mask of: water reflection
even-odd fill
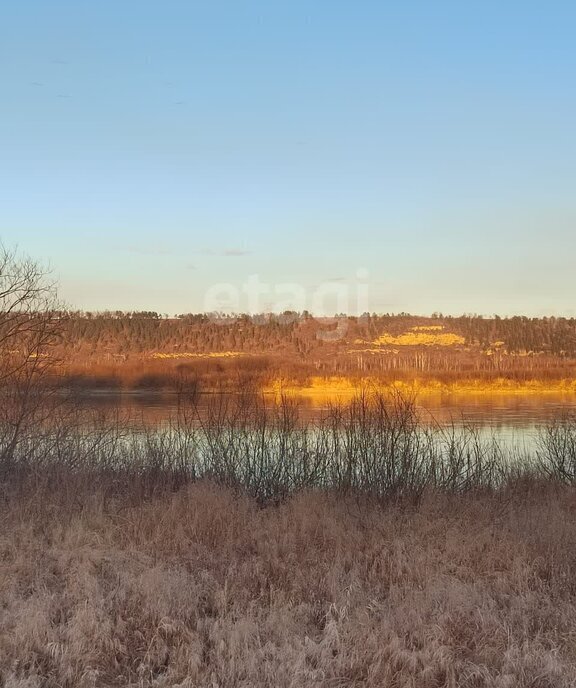
[[[576,414],[576,395],[557,393],[533,394],[516,394],[457,393],[451,394],[425,395],[416,398],[416,404],[422,423],[444,427],[474,427],[486,438],[491,437],[521,450],[533,448],[536,436],[541,428],[552,420]],[[133,426],[160,427],[169,423],[186,403],[186,399],[175,393],[145,392],[121,392],[110,390],[86,391],[74,398],[79,408],[117,413]],[[297,400],[301,417],[312,422],[320,418],[329,408],[328,403],[307,399]],[[197,397],[194,412],[200,419],[203,411],[214,401],[214,395],[204,394]],[[266,404],[274,405],[274,398],[264,396]]]

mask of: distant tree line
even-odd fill
[[[576,319],[556,317],[534,318],[516,316],[507,318],[466,315],[454,317],[435,314],[430,319],[408,314],[365,314],[360,317],[339,316],[346,326],[339,329],[345,336],[328,343],[322,335],[334,328],[333,324],[313,318],[308,314],[290,312],[255,316],[235,315],[181,314],[171,319],[154,311],[115,311],[102,313],[80,312],[72,313],[66,323],[66,342],[69,349],[87,352],[107,351],[124,354],[157,351],[174,352],[188,350],[194,352],[240,351],[289,353],[302,359],[328,348],[341,352],[360,340],[368,344],[384,333],[396,335],[416,327],[439,326],[464,338],[466,349],[488,350],[496,344],[507,354],[547,354],[559,357],[576,357]]]

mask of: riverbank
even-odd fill
[[[381,507],[330,494],[300,493],[278,506],[263,509],[253,500],[203,482],[136,503],[113,496],[93,483],[88,491],[69,490],[62,479],[45,500],[39,486],[5,493],[0,508],[2,523],[0,585],[2,616],[0,683],[6,686],[124,686],[156,688],[205,686],[267,688],[304,688],[330,686],[472,686],[486,688],[521,686],[568,688],[576,684],[576,654],[573,622],[576,615],[574,488],[527,484],[500,495],[426,495],[417,507],[393,502]]]
[[[395,392],[411,396],[466,395],[521,395],[576,394],[576,377],[536,377],[519,379],[512,377],[481,377],[457,376],[441,379],[431,376],[405,375],[368,376],[352,375],[326,376],[308,374],[303,370],[296,375],[274,372],[274,367],[269,361],[257,357],[241,356],[233,351],[221,354],[177,356],[159,355],[154,358],[96,365],[87,362],[84,366],[77,363],[60,364],[52,369],[48,381],[55,385],[76,389],[100,389],[130,391],[153,390],[161,391],[236,392],[249,388],[278,398],[282,395],[320,401],[348,401],[363,391],[387,394]]]
[[[284,396],[301,398],[319,401],[349,401],[362,392],[383,394],[398,393],[410,397],[442,395],[534,395],[563,394],[576,395],[576,379],[566,379],[547,381],[537,379],[522,381],[499,378],[490,381],[475,379],[468,379],[447,383],[438,380],[390,381],[383,381],[377,378],[314,377],[302,383],[297,383],[283,379],[276,379],[265,385],[263,389],[264,393],[280,398]]]

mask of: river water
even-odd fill
[[[464,394],[446,393],[416,397],[416,405],[423,424],[476,428],[482,436],[493,437],[505,445],[512,445],[520,450],[533,448],[540,430],[552,421],[576,415],[576,394],[549,393],[513,394],[493,393]],[[84,393],[75,400],[80,407],[113,413],[120,412],[123,418],[138,426],[159,427],[166,424],[177,415],[181,399],[175,394],[152,392],[118,392],[99,390]],[[328,408],[327,403],[302,399],[298,403],[302,417],[312,422],[321,418]],[[200,412],[214,402],[214,395],[200,395],[195,408]],[[273,397],[263,397],[271,406],[275,403]]]

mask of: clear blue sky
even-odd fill
[[[308,300],[326,280],[354,289],[357,270],[367,270],[371,311],[576,314],[576,2],[513,0],[301,1],[185,0],[141,1],[21,0],[4,4],[0,12],[0,238],[54,267],[64,299],[78,308],[148,308],[170,313],[203,309],[205,292],[218,281],[240,288],[252,274],[271,286],[290,281],[303,287]]]

